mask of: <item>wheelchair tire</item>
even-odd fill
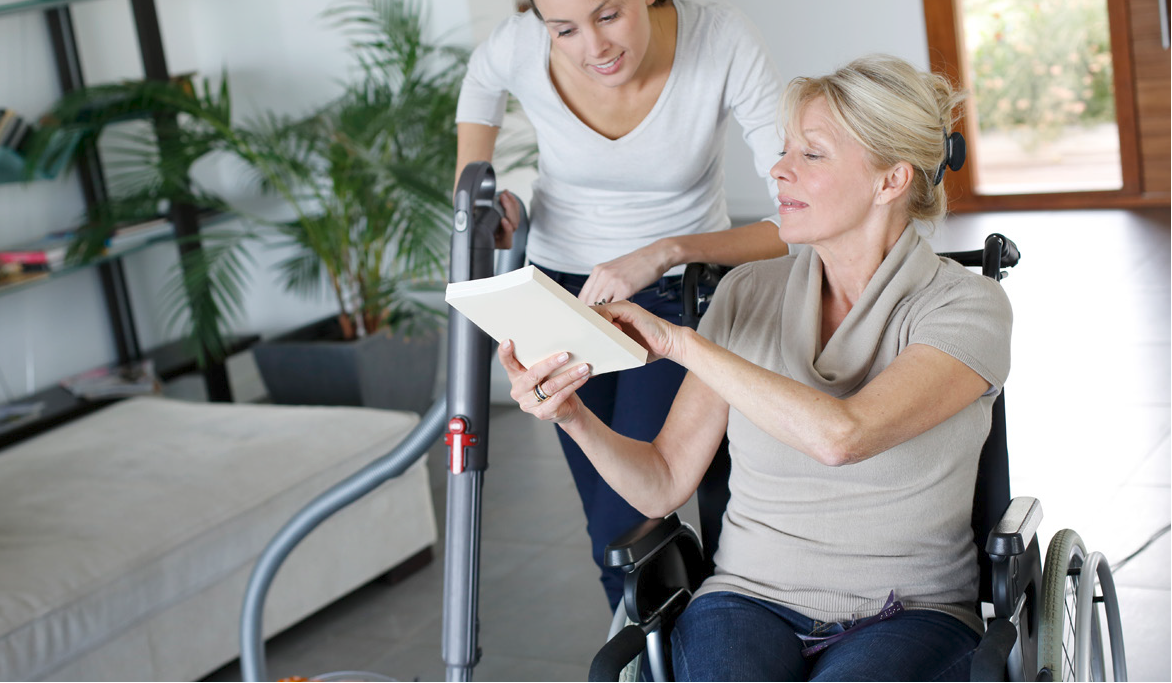
[[[1080,571],[1086,557],[1086,548],[1077,533],[1069,529],[1062,529],[1052,538],[1045,556],[1045,566],[1043,571],[1040,621],[1038,662],[1039,670],[1048,669],[1054,681],[1074,680],[1076,605]]]

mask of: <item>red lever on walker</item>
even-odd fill
[[[457,416],[450,419],[448,426],[448,432],[443,440],[450,448],[449,457],[450,471],[454,474],[460,474],[465,470],[466,459],[464,449],[470,446],[475,446],[479,440],[478,436],[468,433],[468,425],[465,418]]]

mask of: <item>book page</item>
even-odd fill
[[[527,367],[562,351],[570,353],[569,361],[555,375],[584,363],[589,363],[593,375],[638,367],[646,363],[646,350],[597,313],[543,273],[531,265],[496,277],[448,284],[446,301],[497,341],[513,339],[517,359]]]

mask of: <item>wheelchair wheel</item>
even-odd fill
[[[1074,680],[1075,645],[1078,635],[1076,631],[1076,602],[1081,569],[1086,556],[1086,550],[1080,537],[1073,530],[1063,529],[1053,537],[1046,552],[1042,583],[1038,665],[1040,669],[1048,669],[1054,681]]]

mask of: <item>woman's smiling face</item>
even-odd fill
[[[824,98],[818,97],[799,108],[796,120],[787,122],[784,147],[781,157],[771,170],[771,175],[777,182],[781,222],[780,235],[787,243],[814,244],[836,237],[861,224],[875,203],[876,192],[882,183],[882,172],[875,168],[865,148],[836,120]]]
[[[573,66],[602,85],[613,87],[625,84],[633,77],[649,51],[651,40],[651,22],[648,8],[652,0],[555,0],[537,0],[536,5],[551,37],[552,46]]]

